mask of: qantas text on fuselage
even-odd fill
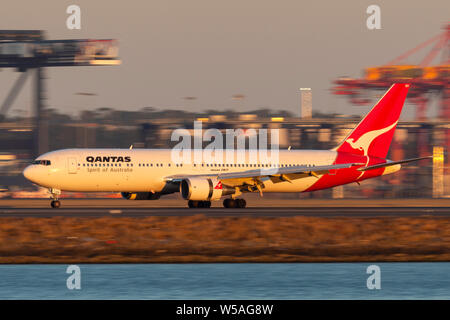
[[[114,162],[131,162],[131,157],[129,156],[87,156],[86,159],[87,162],[92,163],[101,162],[105,163]]]

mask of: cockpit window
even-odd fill
[[[51,165],[51,161],[49,160],[36,160],[31,163],[37,165],[42,165],[47,166]]]

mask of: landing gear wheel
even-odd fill
[[[49,188],[50,198],[52,199],[51,203],[51,207],[54,208],[59,208],[61,205],[60,201],[58,199],[61,194],[61,190],[53,188]]]
[[[230,199],[228,198],[223,201],[223,204],[226,209],[227,208],[233,208],[237,207],[237,203],[235,199]]]
[[[245,208],[246,206],[246,200],[241,198],[240,199],[236,199],[228,198],[223,201],[223,206],[226,208]]]
[[[238,199],[236,199],[236,203],[238,208],[245,208],[246,206],[246,200],[242,198]]]
[[[198,201],[189,200],[188,203],[188,207],[191,208],[197,208],[198,206]]]
[[[188,207],[191,208],[210,208],[211,206],[211,201],[201,201],[189,200],[188,203]]]
[[[62,205],[61,204],[59,200],[55,200],[51,201],[51,207],[54,208],[58,208]]]
[[[210,208],[211,206],[211,201],[203,201],[204,207],[205,208]]]

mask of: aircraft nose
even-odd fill
[[[33,166],[29,165],[23,171],[23,173],[24,177],[30,181],[34,182],[34,177],[36,175],[32,173],[35,171],[35,167],[34,169]]]

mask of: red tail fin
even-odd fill
[[[398,83],[391,86],[391,87],[372,109],[351,132],[337,148],[333,149],[339,152],[346,152],[361,155],[366,155],[382,158],[386,158],[396,126],[400,116],[401,112],[410,84],[402,84]]]

